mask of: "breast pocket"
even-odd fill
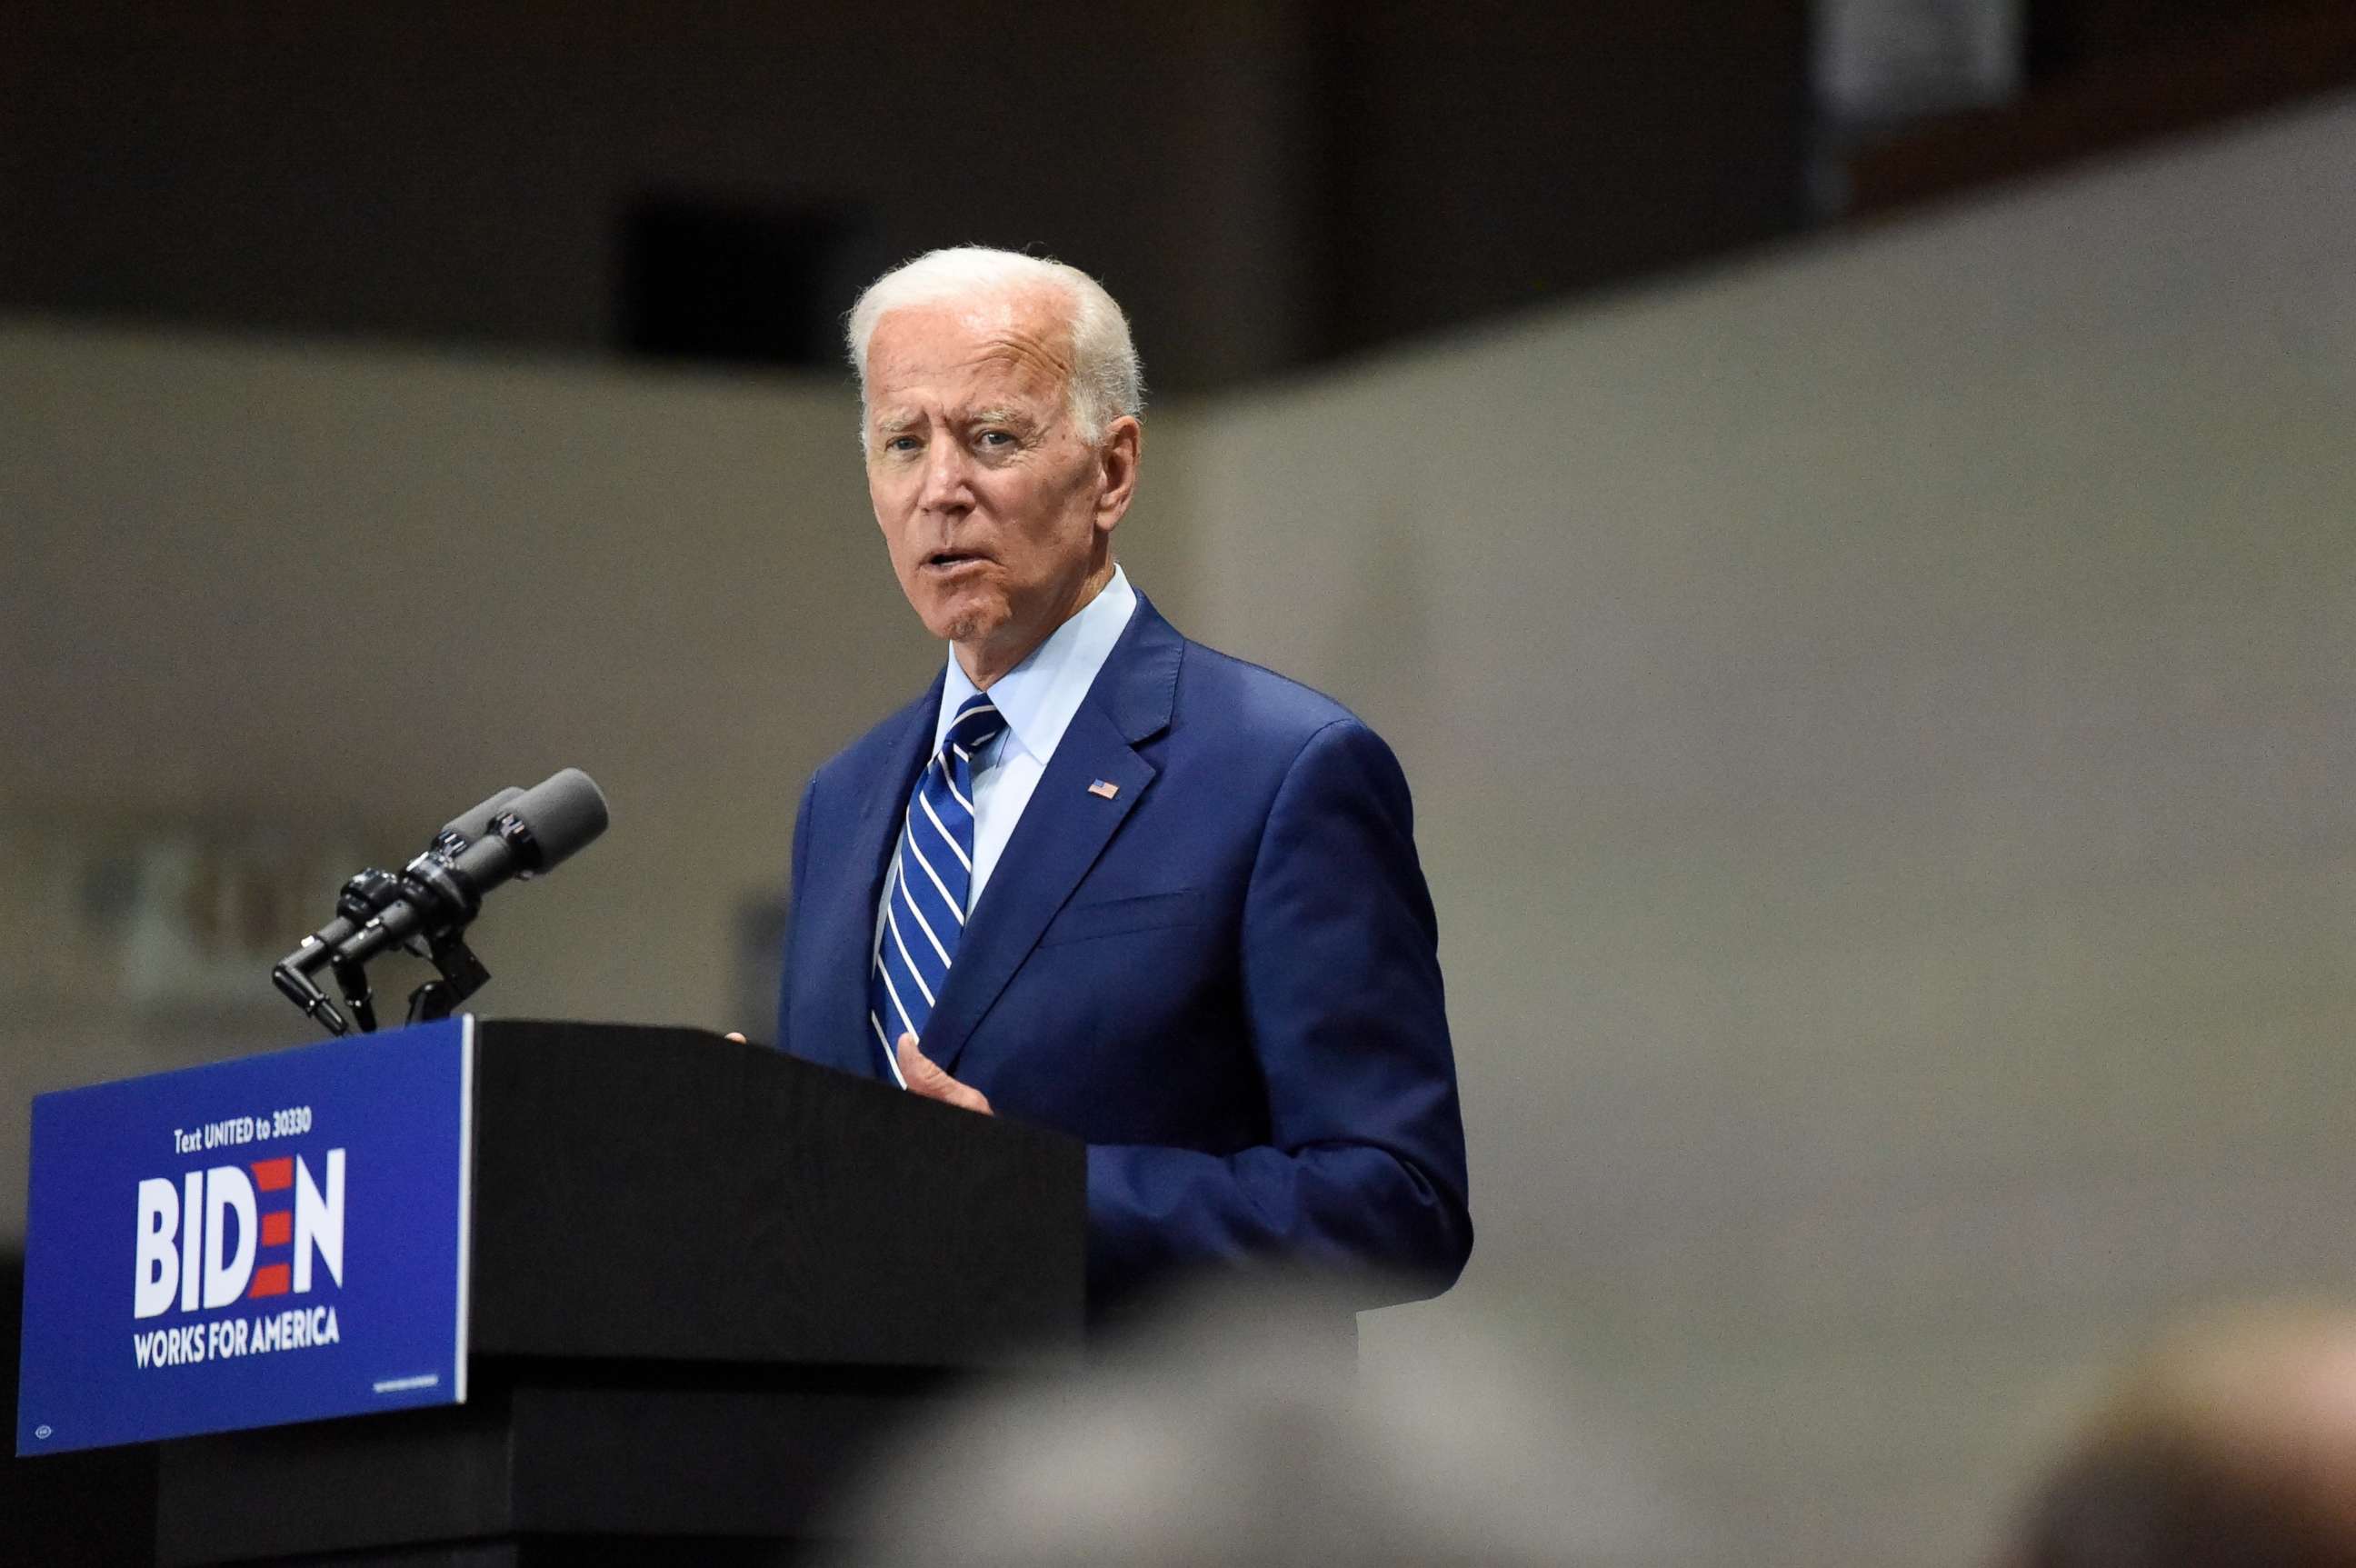
[[[1076,903],[1064,908],[1043,932],[1039,945],[1044,947],[1138,932],[1201,924],[1207,917],[1207,900],[1198,889],[1183,890]]]

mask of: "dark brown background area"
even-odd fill
[[[480,6],[428,0],[395,8],[16,5],[0,20],[0,306],[294,332],[358,333],[600,353],[644,335],[649,225],[701,226],[787,283],[791,319],[747,328],[806,354],[867,275],[927,246],[970,241],[1048,249],[1101,274],[1140,321],[1146,362],[1163,390],[1215,387],[1783,232],[1800,222],[1806,130],[1803,8],[1781,0],[1612,7],[1040,1],[1015,8],[956,2],[891,9],[752,4]],[[688,267],[689,292],[727,288]]]
[[[1131,310],[1160,390],[1207,391],[1715,257],[1817,224],[1953,193],[2356,80],[2356,14],[2337,0],[2027,0],[2021,93],[2011,103],[1865,132],[1825,123],[1810,91],[1811,8],[1801,0],[1667,0],[1645,6],[1343,0],[1040,0],[1014,8],[954,0],[880,9],[739,0],[323,7],[241,0],[206,5],[23,0],[0,9],[0,307],[165,323],[799,365],[830,362],[842,304],[883,266],[936,244],[976,242],[1044,249],[1098,273]]]

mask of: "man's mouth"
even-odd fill
[[[988,558],[978,553],[952,551],[942,551],[929,553],[923,562],[927,568],[944,571],[955,570],[962,566],[980,564]]]

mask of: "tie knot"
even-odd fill
[[[943,744],[964,752],[967,758],[995,737],[1007,727],[1005,719],[984,694],[978,693],[963,704],[948,728]]]

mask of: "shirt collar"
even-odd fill
[[[993,683],[989,695],[1008,725],[1003,745],[1019,745],[1043,765],[1048,761],[1134,611],[1138,597],[1118,564],[1113,576],[1087,605],[1069,618],[1016,667]],[[950,650],[934,747],[937,752],[958,710],[977,691]]]

